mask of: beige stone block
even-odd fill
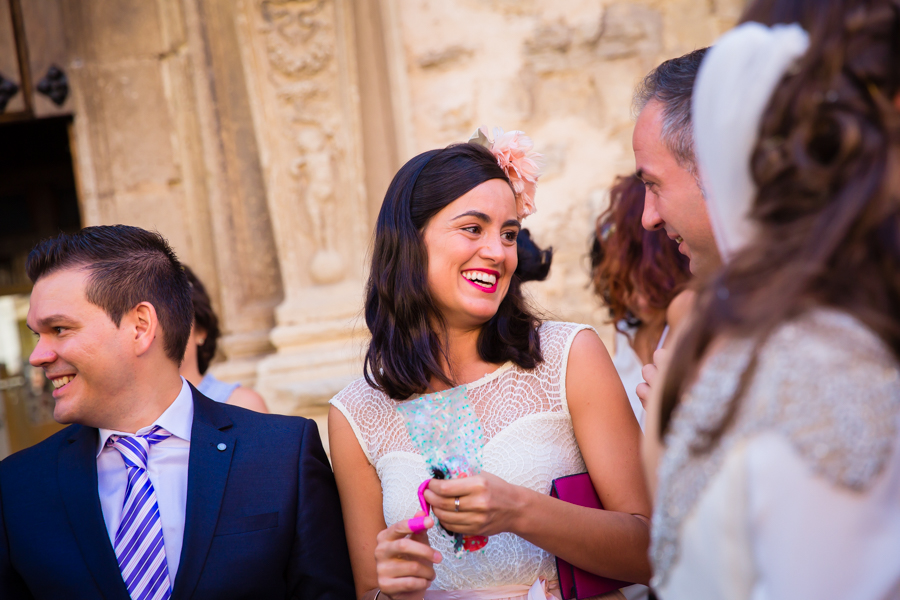
[[[78,0],[91,36],[90,43],[94,51],[90,57],[105,62],[118,62],[126,59],[143,58],[161,54],[166,50],[161,33],[160,10],[160,3],[172,3],[172,0]]]
[[[670,0],[663,5],[664,24],[663,38],[666,57],[678,56],[713,43],[720,32],[721,24],[714,12],[714,5],[708,3],[691,0]]]
[[[103,120],[113,185],[117,193],[136,193],[142,190],[157,190],[180,183],[181,173],[174,156],[172,122],[158,61],[146,60],[107,66],[96,71],[96,86],[103,108]]]
[[[663,24],[662,15],[655,9],[635,3],[616,3],[607,7],[603,17],[601,30],[596,49],[598,57],[605,60],[623,58],[636,55],[651,56],[657,55],[662,46],[662,34]]]
[[[190,224],[185,221],[183,214],[184,201],[182,196],[176,190],[166,194],[164,190],[156,191],[144,190],[140,193],[121,193],[116,196],[116,206],[117,222],[125,224],[138,226],[148,230],[157,231],[165,237],[173,247],[177,254],[183,256],[184,249],[188,247],[188,229]]]

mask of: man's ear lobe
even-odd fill
[[[158,318],[154,306],[148,302],[141,302],[131,310],[131,315],[136,354],[140,356],[146,353],[150,348],[157,335],[158,329]]]

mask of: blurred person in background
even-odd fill
[[[670,238],[661,230],[647,231],[640,222],[644,209],[644,183],[634,175],[618,177],[611,189],[609,207],[598,217],[592,240],[590,254],[593,289],[609,310],[610,320],[616,327],[613,362],[622,381],[636,417],[643,431],[645,424],[645,411],[635,389],[643,381],[642,368],[653,361],[653,352],[665,346],[670,332],[690,309],[693,293],[684,289],[690,278],[689,259],[678,251],[678,243]]]
[[[653,525],[654,588],[663,600],[830,598],[881,600],[900,598],[900,226],[900,7],[891,0],[758,0],[749,6],[740,26],[722,36],[703,61],[693,92],[693,121],[697,160],[723,268],[700,284],[695,310],[650,401],[645,445],[648,479],[657,488]]]
[[[206,396],[218,402],[222,402],[264,413],[268,412],[264,399],[256,392],[237,383],[225,383],[215,378],[208,370],[211,362],[215,356],[220,332],[218,318],[213,309],[210,298],[201,282],[189,267],[183,265],[184,270],[190,284],[194,311],[194,321],[182,364],[180,368],[180,374]]]

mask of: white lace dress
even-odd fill
[[[734,421],[711,453],[693,452],[699,433],[716,425],[750,360],[751,345],[745,340],[728,342],[707,360],[697,380],[674,415],[660,467],[651,556],[654,564],[654,586],[661,600],[784,600],[798,598],[876,600],[900,599],[900,364],[878,337],[850,315],[830,310],[815,310],[777,329],[759,352],[757,366]]]
[[[587,471],[575,438],[565,394],[565,376],[569,350],[576,334],[589,326],[558,322],[545,322],[539,330],[544,362],[529,372],[509,362],[467,386],[470,402],[482,424],[486,441],[483,453],[484,470],[514,484],[545,494],[549,493],[553,479]],[[348,420],[367,458],[375,468],[382,484],[384,515],[387,526],[412,517],[418,509],[417,486],[430,476],[423,459],[414,446],[395,407],[398,403],[358,379],[330,401]],[[450,540],[433,528],[428,532],[431,545],[442,553],[444,560],[436,566],[436,577],[430,590],[477,590],[517,585],[531,586],[540,578],[550,581],[557,578],[554,556],[510,532],[492,536],[483,552],[468,553],[461,559],[455,558]]]

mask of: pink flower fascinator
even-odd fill
[[[488,149],[496,158],[499,165],[510,179],[516,199],[518,217],[522,219],[536,212],[534,200],[542,155],[533,151],[533,141],[521,131],[515,130],[504,132],[500,127],[493,127],[493,142],[485,126],[481,126],[469,139],[468,143],[480,145]]]

